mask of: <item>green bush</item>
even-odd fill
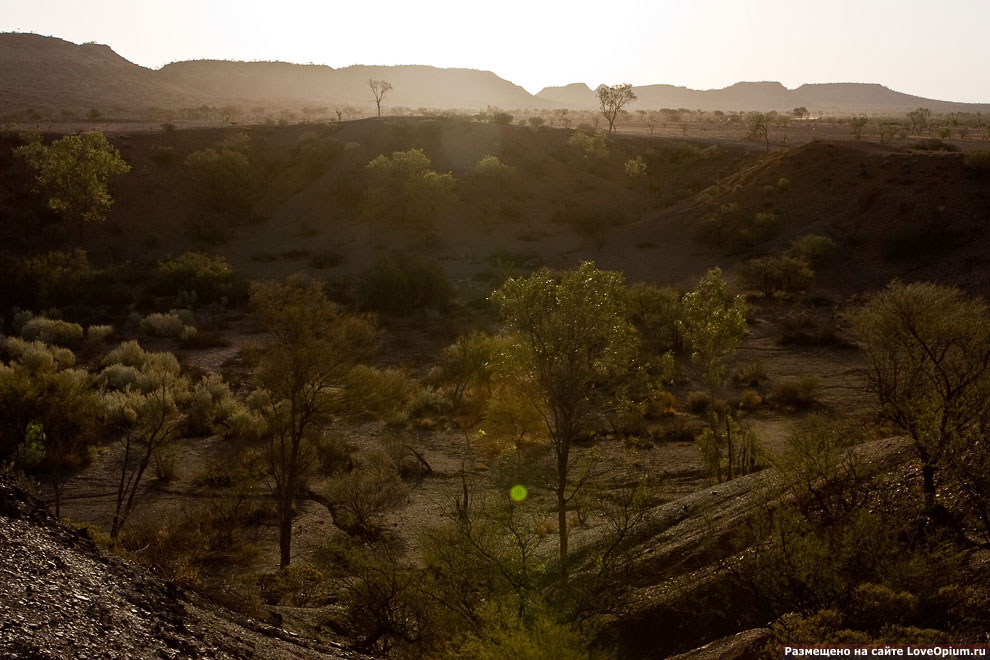
[[[657,150],[657,154],[665,161],[675,164],[684,164],[694,162],[705,157],[707,150],[703,149],[692,143],[679,141],[677,142],[665,142]]]
[[[83,329],[79,324],[38,316],[26,321],[20,331],[20,336],[24,339],[30,341],[40,341],[47,344],[54,344],[74,349],[82,343],[83,335]]]
[[[410,403],[408,411],[409,417],[413,419],[429,418],[434,419],[443,418],[453,412],[453,404],[441,391],[430,387],[423,387],[418,390]]]
[[[250,160],[247,155],[240,150],[208,148],[191,153],[185,160],[185,165],[193,180],[198,201],[209,209],[225,215],[244,211],[250,206],[253,196],[253,185]]]
[[[689,393],[687,400],[687,407],[690,412],[697,415],[702,415],[706,414],[712,403],[711,399],[708,393],[701,391],[694,391]]]
[[[361,274],[358,283],[358,300],[363,308],[395,316],[406,316],[425,309],[442,310],[449,305],[452,289],[441,268],[436,263],[413,254],[401,253],[385,256]]]
[[[816,234],[809,234],[800,237],[791,242],[787,254],[802,259],[812,266],[817,266],[826,263],[834,254],[837,248],[836,243],[828,236]]]
[[[196,293],[199,300],[206,302],[218,301],[232,292],[233,271],[228,261],[222,257],[213,257],[197,252],[186,252],[177,258],[170,257],[158,262],[156,269],[156,288],[159,292],[171,295],[175,295],[183,291]]]
[[[624,171],[627,176],[634,179],[645,177],[647,174],[647,162],[640,156],[638,156],[634,159],[629,159],[624,164]]]
[[[243,406],[234,396],[229,386],[219,374],[208,374],[186,395],[184,403],[186,407],[185,429],[187,434],[195,436],[207,435],[219,432],[228,427],[232,418],[243,410]]]
[[[156,337],[181,338],[185,335],[189,336],[187,328],[195,328],[194,321],[190,318],[184,318],[180,313],[173,310],[168,313],[153,313],[146,316],[140,323],[139,327],[141,331]]]
[[[89,296],[91,283],[94,273],[91,269],[85,250],[77,249],[71,252],[53,251],[29,257],[0,256],[0,268],[3,272],[4,286],[0,286],[0,308],[45,309],[79,301]]]
[[[838,335],[838,330],[834,318],[827,322],[820,322],[804,313],[790,315],[784,319],[782,326],[782,335],[778,341],[781,345],[816,346],[841,345],[842,341]]]
[[[56,490],[56,509],[59,501],[59,485],[67,476],[59,471],[75,469],[86,462],[88,446],[100,437],[99,418],[99,403],[91,387],[92,379],[83,369],[73,369],[76,357],[69,349],[50,346],[38,341],[27,341],[12,337],[0,342],[8,363],[0,362],[0,466],[12,459],[21,463],[16,467],[29,469],[36,467],[46,472]]]
[[[683,349],[684,341],[677,322],[682,316],[681,296],[676,290],[639,282],[626,287],[624,295],[627,312],[630,320],[639,332],[644,349],[656,353],[660,353],[670,350],[679,351]]]
[[[433,217],[453,204],[456,199],[454,192],[456,181],[451,173],[441,173],[433,170],[431,161],[422,149],[411,149],[407,151],[397,151],[387,156],[382,154],[369,162],[366,168],[369,185],[365,195],[365,212],[368,217],[387,219],[405,226],[423,226],[429,223]]]
[[[699,240],[716,245],[730,253],[735,253],[751,247],[776,235],[780,225],[780,218],[774,212],[759,212],[749,217],[743,214],[735,202],[721,206],[702,221],[698,229]]]
[[[768,299],[773,297],[775,293],[796,294],[807,290],[814,278],[814,273],[807,262],[803,259],[797,257],[784,255],[763,257],[752,259],[746,262],[744,274],[748,284],[763,293]]]
[[[583,158],[586,162],[596,159],[604,158],[608,155],[608,151],[605,132],[600,130],[589,132],[579,129],[569,138],[568,143],[571,146],[579,149]]]
[[[615,655],[612,651],[595,648],[593,635],[580,629],[577,625],[558,622],[541,611],[524,619],[509,608],[493,606],[485,609],[483,613],[483,628],[477,632],[467,633],[452,641],[441,660],[503,660],[509,658],[516,660],[614,660]]]
[[[389,420],[396,418],[404,411],[412,395],[416,385],[403,370],[395,368],[380,369],[365,365],[358,365],[347,374],[345,390],[343,394],[345,408],[355,415],[362,415]]]

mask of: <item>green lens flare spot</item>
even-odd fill
[[[510,490],[510,497],[515,501],[520,502],[524,500],[527,496],[527,490],[525,486],[521,485],[514,485]]]

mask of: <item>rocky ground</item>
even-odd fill
[[[329,642],[304,639],[294,633],[246,618],[240,618],[194,595],[181,593],[145,569],[99,550],[91,541],[57,522],[42,505],[6,476],[0,475],[0,657],[25,660],[100,659],[240,659],[359,660],[366,657]]]

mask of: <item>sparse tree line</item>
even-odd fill
[[[716,130],[725,137],[733,135],[763,143],[768,151],[771,143],[786,144],[788,128],[792,120],[826,129],[847,126],[850,137],[859,140],[874,135],[882,145],[894,140],[927,139],[990,140],[990,124],[981,113],[956,112],[940,114],[921,106],[905,113],[845,115],[811,110],[802,106],[786,112],[774,111],[697,110],[685,108],[638,109],[631,111],[625,107],[637,99],[631,84],[599,85],[595,93],[600,106],[598,111],[569,109],[540,110],[524,109],[508,112],[493,106],[474,114],[458,110],[418,107],[392,106],[389,113],[394,116],[420,116],[555,128],[569,128],[573,125],[586,124],[598,128],[603,118],[612,134],[617,121],[636,132],[645,129],[652,137],[658,128],[673,129],[683,136],[696,133],[704,135]],[[258,106],[247,108],[238,105],[190,107],[171,109],[154,106],[139,110],[129,110],[122,107],[92,108],[87,111],[65,108],[58,113],[27,108],[24,112],[0,116],[0,126],[6,133],[21,123],[38,127],[60,121],[123,119],[161,123],[163,131],[175,130],[174,122],[215,123],[221,127],[242,124],[278,125],[331,123],[371,116],[382,117],[382,104],[394,86],[387,80],[369,79],[367,83],[373,98],[375,114],[350,106],[307,106],[299,108],[281,108]]]

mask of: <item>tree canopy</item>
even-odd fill
[[[381,117],[381,103],[387,93],[393,89],[392,85],[388,81],[382,80],[369,79],[368,84],[374,95],[377,109],[378,116]]]
[[[255,371],[255,380],[259,389],[257,406],[267,428],[268,442],[266,452],[269,485],[276,499],[280,544],[280,568],[290,565],[292,522],[295,515],[295,498],[314,455],[313,442],[317,433],[332,421],[334,414],[340,412],[345,398],[345,378],[357,364],[371,355],[377,335],[372,325],[364,318],[341,314],[334,303],[328,300],[320,283],[295,275],[285,283],[255,283],[251,289],[251,302],[257,318],[270,334],[271,339]]]
[[[510,278],[492,297],[515,338],[513,359],[522,370],[521,387],[527,387],[532,402],[539,410],[552,445],[557,465],[556,493],[560,542],[560,569],[562,582],[566,584],[568,573],[567,526],[566,507],[580,486],[570,487],[571,447],[594,413],[597,396],[616,377],[630,369],[638,343],[635,329],[628,323],[624,307],[623,276],[617,272],[599,270],[592,262],[584,262],[576,270],[557,272],[544,268],[525,279]]]
[[[683,295],[683,320],[678,324],[691,351],[691,360],[701,366],[704,380],[712,391],[725,380],[725,359],[735,351],[745,334],[747,326],[746,319],[747,305],[741,296],[731,296],[721,270],[716,268],[708,271],[694,290]]]
[[[130,171],[130,166],[122,159],[118,150],[100,133],[88,133],[80,135],[67,135],[45,146],[40,140],[14,149],[15,155],[24,159],[35,172],[38,191],[48,197],[47,206],[63,217],[67,223],[76,225],[81,231],[83,226],[104,221],[113,203],[108,190],[108,180],[112,175]]]
[[[876,397],[879,417],[909,436],[922,463],[926,501],[933,506],[936,493],[936,470],[941,467],[955,464],[959,468],[987,463],[986,431],[988,423],[987,402],[990,395],[990,311],[984,301],[966,298],[958,289],[930,283],[895,283],[871,298],[855,318],[855,325],[865,341],[865,349],[870,362],[867,383]],[[975,450],[980,453],[961,463],[959,458]],[[982,517],[990,535],[990,521],[985,510]]]
[[[624,83],[613,85],[601,85],[597,88],[596,93],[600,103],[600,108],[603,115],[609,123],[609,135],[613,131],[615,119],[623,106],[632,101],[638,99],[631,84]]]
[[[388,216],[397,210],[402,223],[425,224],[438,212],[452,203],[456,198],[454,191],[456,182],[452,174],[433,171],[430,159],[420,147],[406,151],[397,151],[389,155],[380,155],[368,163],[367,170],[371,183],[367,196],[367,210],[371,215]]]

